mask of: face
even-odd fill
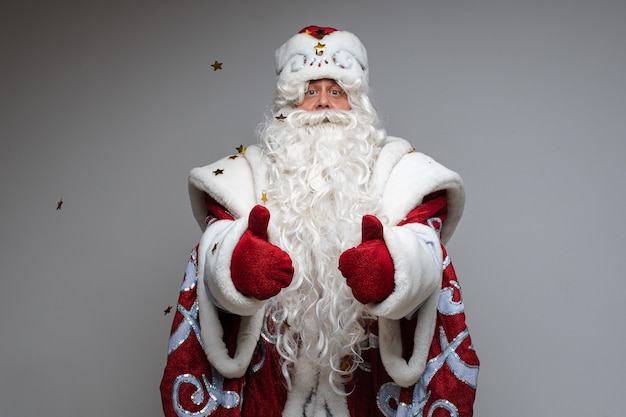
[[[303,102],[296,107],[301,110],[312,111],[325,109],[338,110],[351,110],[346,92],[337,84],[335,80],[329,79],[311,80],[304,95]]]

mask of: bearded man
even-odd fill
[[[458,281],[444,246],[463,214],[464,193],[461,177],[416,150],[405,140],[387,136],[368,97],[368,64],[365,48],[353,33],[311,26],[292,37],[276,51],[277,87],[274,110],[259,131],[260,144],[239,148],[239,153],[190,172],[189,191],[193,212],[204,234],[191,255],[183,281],[169,345],[168,359],[161,385],[165,416],[472,416],[479,362],[468,334]]]

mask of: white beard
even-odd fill
[[[267,163],[271,166],[269,173],[268,206],[271,215],[269,234],[271,240],[291,256],[295,271],[293,283],[273,299],[269,306],[285,325],[276,327],[277,348],[283,359],[283,373],[290,384],[289,371],[299,358],[319,365],[319,371],[330,375],[330,382],[337,392],[343,392],[342,383],[346,381],[360,362],[360,343],[367,337],[363,326],[366,315],[362,304],[355,300],[338,268],[338,258],[343,251],[361,242],[361,219],[363,215],[376,212],[379,198],[370,194],[369,187],[372,168],[381,146],[383,133],[369,125],[357,124],[356,112],[330,111],[303,112],[295,110],[285,121],[267,127],[261,137]]]

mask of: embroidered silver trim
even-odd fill
[[[200,328],[197,320],[198,320],[199,305],[197,299],[189,310],[187,310],[179,304],[177,306],[177,310],[182,314],[184,318],[170,337],[168,347],[168,356],[172,354],[188,337],[193,330],[200,345],[203,345],[202,339],[200,335]]]
[[[432,416],[435,410],[442,408],[448,411],[450,417],[458,417],[459,415],[458,408],[454,404],[447,400],[442,399],[434,401],[429,410],[428,417]]]
[[[208,378],[203,373],[202,378],[203,385],[197,377],[191,374],[181,374],[175,379],[172,390],[172,403],[175,411],[178,417],[184,417],[188,416],[199,417],[205,417],[213,413],[220,406],[224,408],[229,409],[236,407],[240,404],[240,395],[233,391],[224,391],[223,388],[224,377],[213,368],[211,368],[213,383],[209,383]],[[184,408],[180,401],[180,386],[185,383],[193,385],[196,389],[191,396],[191,401],[196,405],[201,405],[204,401],[205,397],[205,393],[208,394],[205,406],[200,410],[196,412],[192,412]]]
[[[449,316],[459,314],[464,312],[464,305],[462,299],[457,302],[453,301],[453,297],[456,290],[460,292],[460,287],[457,281],[451,279],[450,283],[453,287],[448,287],[442,288],[439,296],[437,309],[441,314]]]
[[[188,262],[186,268],[184,275],[183,283],[182,283],[179,291],[180,293],[194,289],[197,282],[197,253],[195,249],[194,249]]]
[[[454,345],[454,347],[448,351],[445,360],[453,374],[461,381],[473,388],[476,389],[478,377],[479,366],[469,365],[462,361],[462,360],[456,351],[456,349],[460,344],[469,334],[468,328],[461,332],[449,345],[447,342],[447,338],[443,327],[440,327],[440,344],[442,351],[447,351],[450,346]]]
[[[432,217],[428,219],[427,218],[427,222],[430,227],[437,233],[438,237],[440,237],[441,230],[443,222],[442,223],[441,218],[437,217]]]
[[[444,269],[448,267],[451,263],[451,258],[448,256],[446,256],[445,260],[444,258],[442,269]]]
[[[455,376],[461,381],[473,388],[477,386],[478,367],[468,365],[461,360],[455,350],[469,335],[469,331],[466,329],[458,334],[452,342],[448,343],[443,327],[440,327],[440,344],[442,352],[427,362],[425,370],[420,378],[413,391],[413,400],[412,404],[399,403],[399,397],[401,388],[393,382],[385,383],[378,391],[376,400],[378,408],[385,417],[409,416],[414,417],[423,417],[423,409],[431,394],[426,388],[436,373],[447,363]],[[450,412],[451,417],[458,417],[458,410],[454,404],[446,400],[438,400],[433,403],[427,417],[431,417],[435,409],[444,408]],[[397,410],[392,408],[390,402],[393,398],[397,404]]]
[[[264,324],[261,333],[262,338],[266,340],[268,343],[276,345],[277,339],[276,335],[272,333],[269,329],[269,325],[270,319],[273,328],[278,328],[283,326],[284,316],[282,311],[267,311],[265,314]]]
[[[254,373],[258,372],[263,366],[264,365],[266,360],[267,354],[266,348],[263,341],[259,340],[257,344],[257,348],[256,349],[260,357],[259,361],[255,363],[251,363],[250,368],[250,372]]]

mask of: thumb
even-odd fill
[[[262,239],[267,241],[267,229],[270,217],[269,210],[265,207],[258,205],[256,205],[251,211],[249,215],[248,224],[248,229],[256,236]]]
[[[373,215],[365,215],[362,219],[362,242],[378,239],[383,239],[383,226],[379,219]]]

